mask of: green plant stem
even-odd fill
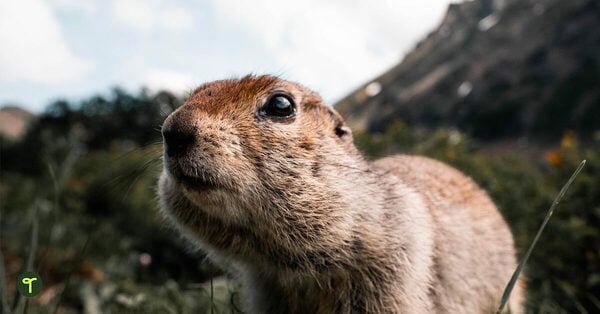
[[[587,160],[583,160],[560,191],[548,211],[537,233],[524,256],[521,260],[506,287],[502,296],[501,301],[496,314],[500,314],[503,310],[518,279],[533,250],[552,215],[556,207],[559,203],[574,180],[581,171]]]

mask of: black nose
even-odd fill
[[[184,154],[188,149],[194,142],[194,134],[188,131],[176,130],[169,129],[167,130],[163,130],[164,145],[165,145],[167,156],[172,157]]]

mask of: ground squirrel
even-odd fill
[[[469,178],[443,163],[422,157],[399,155],[369,162],[364,159],[354,145],[351,131],[333,108],[324,104],[319,96],[301,85],[271,76],[247,76],[240,79],[224,80],[204,84],[194,91],[186,102],[166,119],[162,128],[164,140],[164,169],[158,184],[161,210],[177,228],[206,253],[210,259],[227,269],[241,281],[248,300],[246,311],[260,313],[487,313],[494,310],[516,265],[515,248],[510,230],[488,195]],[[512,312],[521,312],[522,288],[516,287],[510,305]]]

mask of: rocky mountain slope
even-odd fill
[[[375,132],[384,130],[387,124],[399,118],[412,125],[456,127],[473,136],[484,139],[495,139],[528,136],[557,137],[567,130],[572,130],[585,138],[600,129],[600,0],[475,0],[450,5],[442,23],[395,67],[359,88],[335,105],[354,129]]]

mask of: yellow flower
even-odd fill
[[[569,130],[565,132],[561,140],[561,147],[564,148],[569,148],[573,146],[575,139],[575,134],[573,131]]]

